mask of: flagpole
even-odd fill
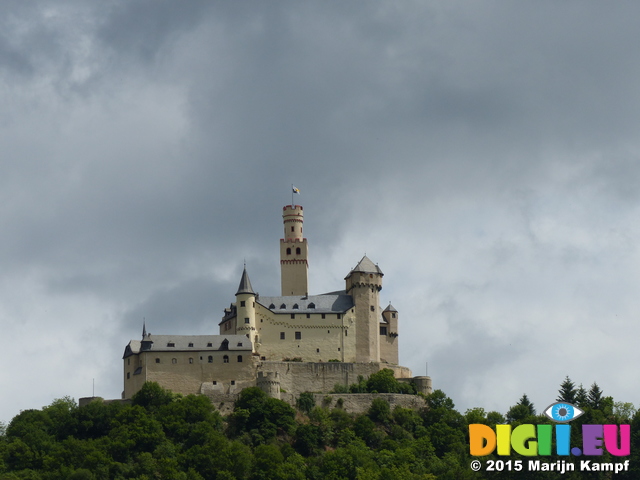
[[[294,195],[293,184],[291,184],[291,190],[292,200],[291,205],[293,209],[294,203]]]

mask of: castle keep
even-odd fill
[[[428,377],[412,377],[410,369],[398,365],[398,311],[392,306],[380,307],[379,293],[382,288],[383,271],[365,255],[346,276],[344,290],[317,295],[308,295],[308,244],[303,235],[303,206],[289,204],[283,208],[284,237],[280,240],[281,296],[262,296],[255,293],[245,265],[233,302],[224,311],[217,335],[182,336],[178,335],[152,335],[143,330],[142,340],[130,340],[124,351],[124,385],[123,398],[131,398],[146,381],[155,381],[165,388],[182,394],[201,393],[212,397],[238,393],[248,386],[257,386],[278,399],[282,390],[295,395],[306,391],[327,393],[337,384],[348,385],[356,382],[359,375],[368,376],[383,368],[390,368],[400,381],[411,381],[424,393],[430,393],[432,383]]]

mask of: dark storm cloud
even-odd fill
[[[631,286],[636,283],[637,205],[639,94],[637,4],[590,2],[445,2],[354,3],[346,2],[138,2],[4,2],[0,7],[0,144],[3,287],[0,318],[17,345],[24,341],[24,325],[37,325],[44,339],[62,335],[70,345],[61,365],[92,350],[95,360],[84,376],[114,361],[108,396],[117,397],[121,388],[117,361],[128,338],[138,338],[142,318],[147,318],[155,333],[210,333],[233,296],[245,260],[255,288],[267,296],[279,292],[277,245],[282,234],[281,207],[291,201],[290,183],[301,188],[306,217],[305,234],[311,241],[311,285],[323,292],[341,288],[344,276],[366,251],[385,270],[385,291],[403,318],[401,361],[420,371],[425,360],[432,362],[435,385],[460,396],[459,407],[474,406],[473,388],[483,382],[499,391],[498,374],[513,381],[514,399],[496,400],[487,386],[480,397],[495,404],[518,399],[524,389],[518,370],[531,361],[531,349],[543,345],[545,327],[587,325],[578,338],[590,343],[597,320],[615,309],[623,324],[635,307]],[[579,368],[584,357],[574,345],[567,367]],[[105,342],[99,347],[89,342],[98,328]],[[28,405],[1,406],[6,416]],[[458,307],[443,310],[447,297]],[[477,364],[490,356],[485,373]]]

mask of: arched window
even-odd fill
[[[228,355],[224,355],[223,359],[223,363],[229,363],[229,359]]]
[[[269,309],[274,309],[276,308],[274,304],[272,302],[269,306]]]
[[[160,363],[160,358],[156,358],[155,361],[155,363]]]
[[[294,304],[292,308],[295,309],[299,309],[299,307],[297,303],[295,304]]]
[[[237,361],[240,363],[242,363],[243,359],[242,360],[242,355],[238,355],[237,357]]]
[[[172,358],[172,364],[177,364],[177,360],[176,358]]]
[[[287,248],[286,250],[286,254],[289,255],[291,254],[291,248]]]
[[[208,356],[208,363],[213,363],[213,356],[209,355],[211,356]]]
[[[315,309],[315,307],[316,307],[314,303],[309,303],[307,308],[310,309]]]
[[[280,305],[280,309],[286,309],[286,305],[284,303]]]
[[[299,255],[301,254],[301,250],[300,247],[297,247],[296,250],[296,254]]]
[[[193,364],[194,359],[193,358],[189,358],[189,364]]]

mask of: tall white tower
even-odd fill
[[[284,237],[280,242],[281,284],[281,296],[302,296],[308,294],[308,248],[307,239],[303,237],[303,207],[299,205],[288,205],[283,208]]]

